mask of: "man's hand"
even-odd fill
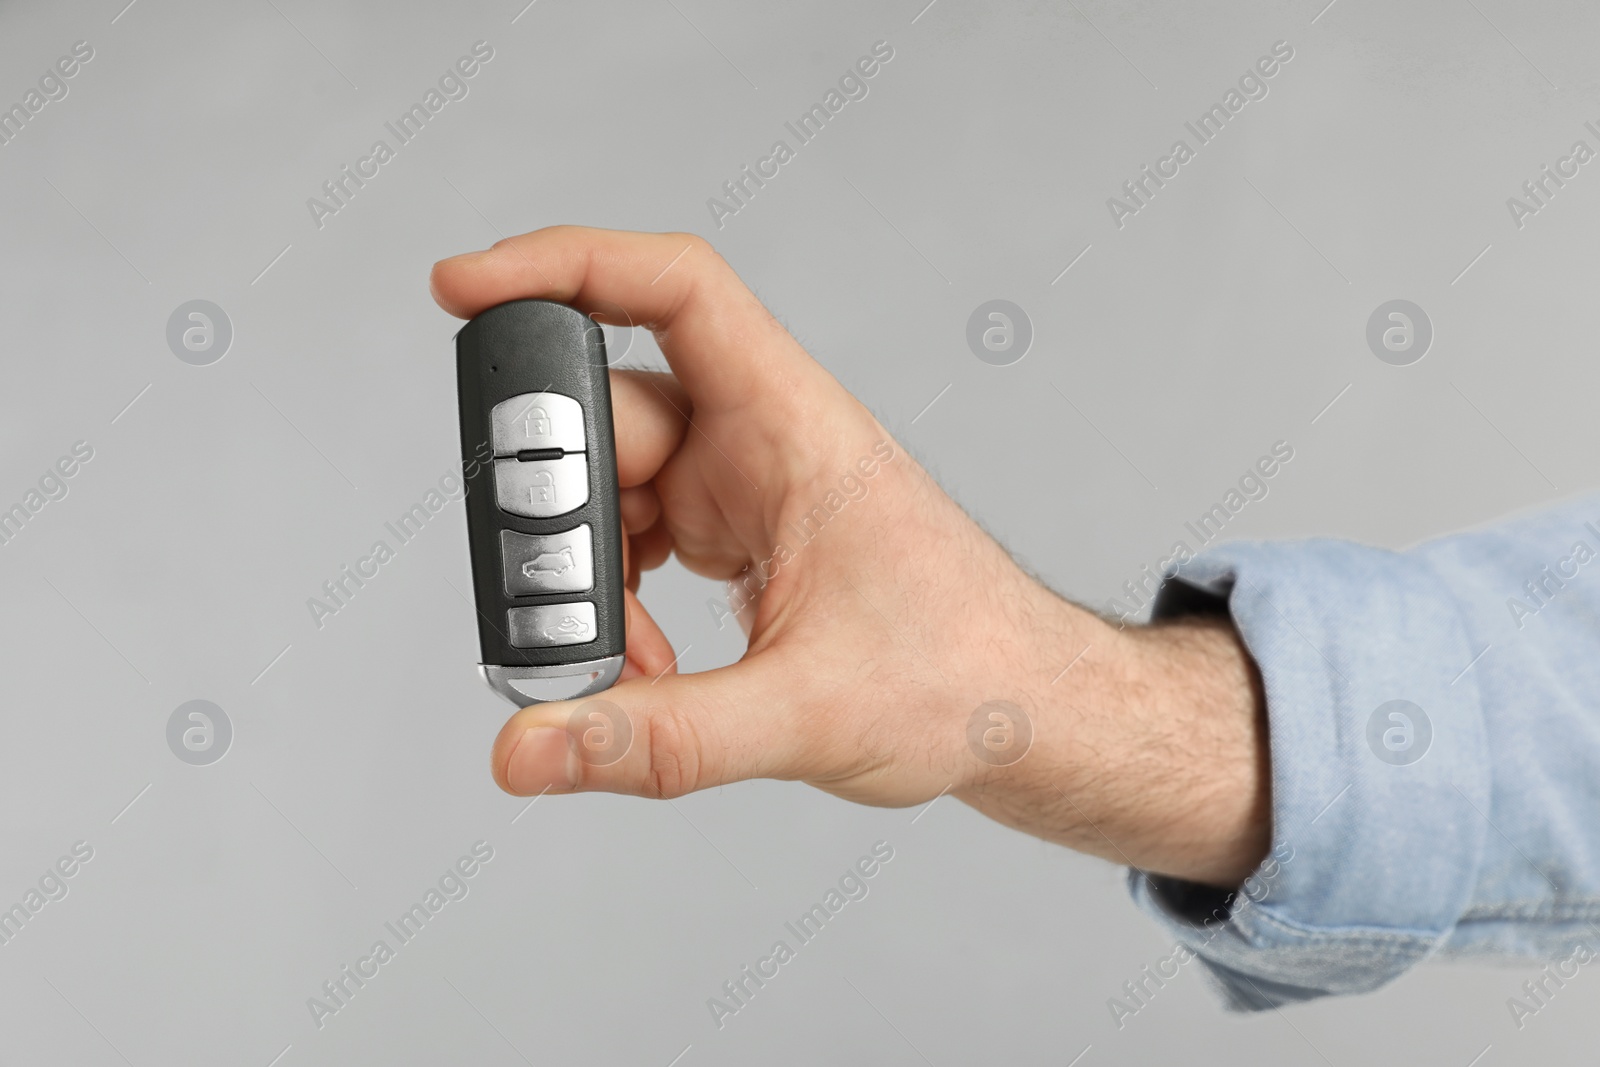
[[[602,322],[649,327],[674,373],[612,372],[628,587],[628,666],[620,683],[595,699],[618,706],[632,727],[632,746],[616,761],[586,759],[584,731],[568,722],[587,700],[537,705],[513,714],[494,744],[491,770],[501,787],[518,795],[596,790],[666,798],[729,782],[760,777],[800,780],[852,801],[894,807],[926,802],[946,791],[1015,828],[1120,862],[1231,888],[1265,855],[1269,839],[1265,733],[1253,666],[1225,621],[1122,630],[1062,600],[1029,576],[947,496],[864,407],[802,349],[704,240],[697,237],[560,227],[533,232],[435,265],[431,288],[441,306],[464,319],[509,299],[542,298],[572,304]],[[640,574],[674,555],[696,574],[731,581],[730,598],[748,632],[749,649],[735,665],[692,675],[676,674],[672,648],[636,597]]]

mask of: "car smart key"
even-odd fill
[[[540,300],[518,300],[491,308],[471,320],[456,336],[459,405],[469,534],[483,673],[490,686],[518,705],[589,695],[613,685],[622,671],[625,649],[625,592],[613,424],[604,340],[599,326],[571,306]]]

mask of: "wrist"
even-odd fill
[[[1031,749],[1009,766],[985,765],[984,755],[956,795],[991,817],[1032,834],[1129,866],[1231,889],[1260,862],[1270,843],[1270,801],[1265,716],[1255,667],[1226,617],[1142,627],[1118,627],[1035,586],[1045,598],[1030,598],[1024,653],[1006,685],[1032,732]]]
[[[1132,826],[1143,843],[1136,863],[1146,870],[1227,888],[1235,887],[1266,857],[1271,837],[1270,757],[1264,699],[1258,670],[1229,619],[1224,615],[1128,629],[1136,672],[1147,684],[1135,690],[1128,717],[1142,723],[1147,745],[1160,755],[1153,759],[1130,760],[1130,769],[1143,770],[1144,793],[1154,800]],[[1141,775],[1131,772],[1125,785],[1138,789]]]

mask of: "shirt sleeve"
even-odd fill
[[[1234,1010],[1258,1010],[1317,997],[1375,990],[1430,956],[1550,961],[1600,947],[1600,660],[1600,496],[1588,496],[1506,523],[1396,552],[1335,541],[1228,544],[1198,556],[1163,585],[1152,612],[1155,619],[1226,610],[1261,672],[1269,724],[1273,831],[1269,857],[1235,892],[1224,892],[1138,871],[1129,872],[1134,900],[1205,966]]]

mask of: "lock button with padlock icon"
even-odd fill
[[[583,412],[576,400],[558,393],[538,392],[513,396],[494,406],[491,415],[494,453],[498,456],[514,456],[521,452],[538,451],[584,452],[586,448]]]

